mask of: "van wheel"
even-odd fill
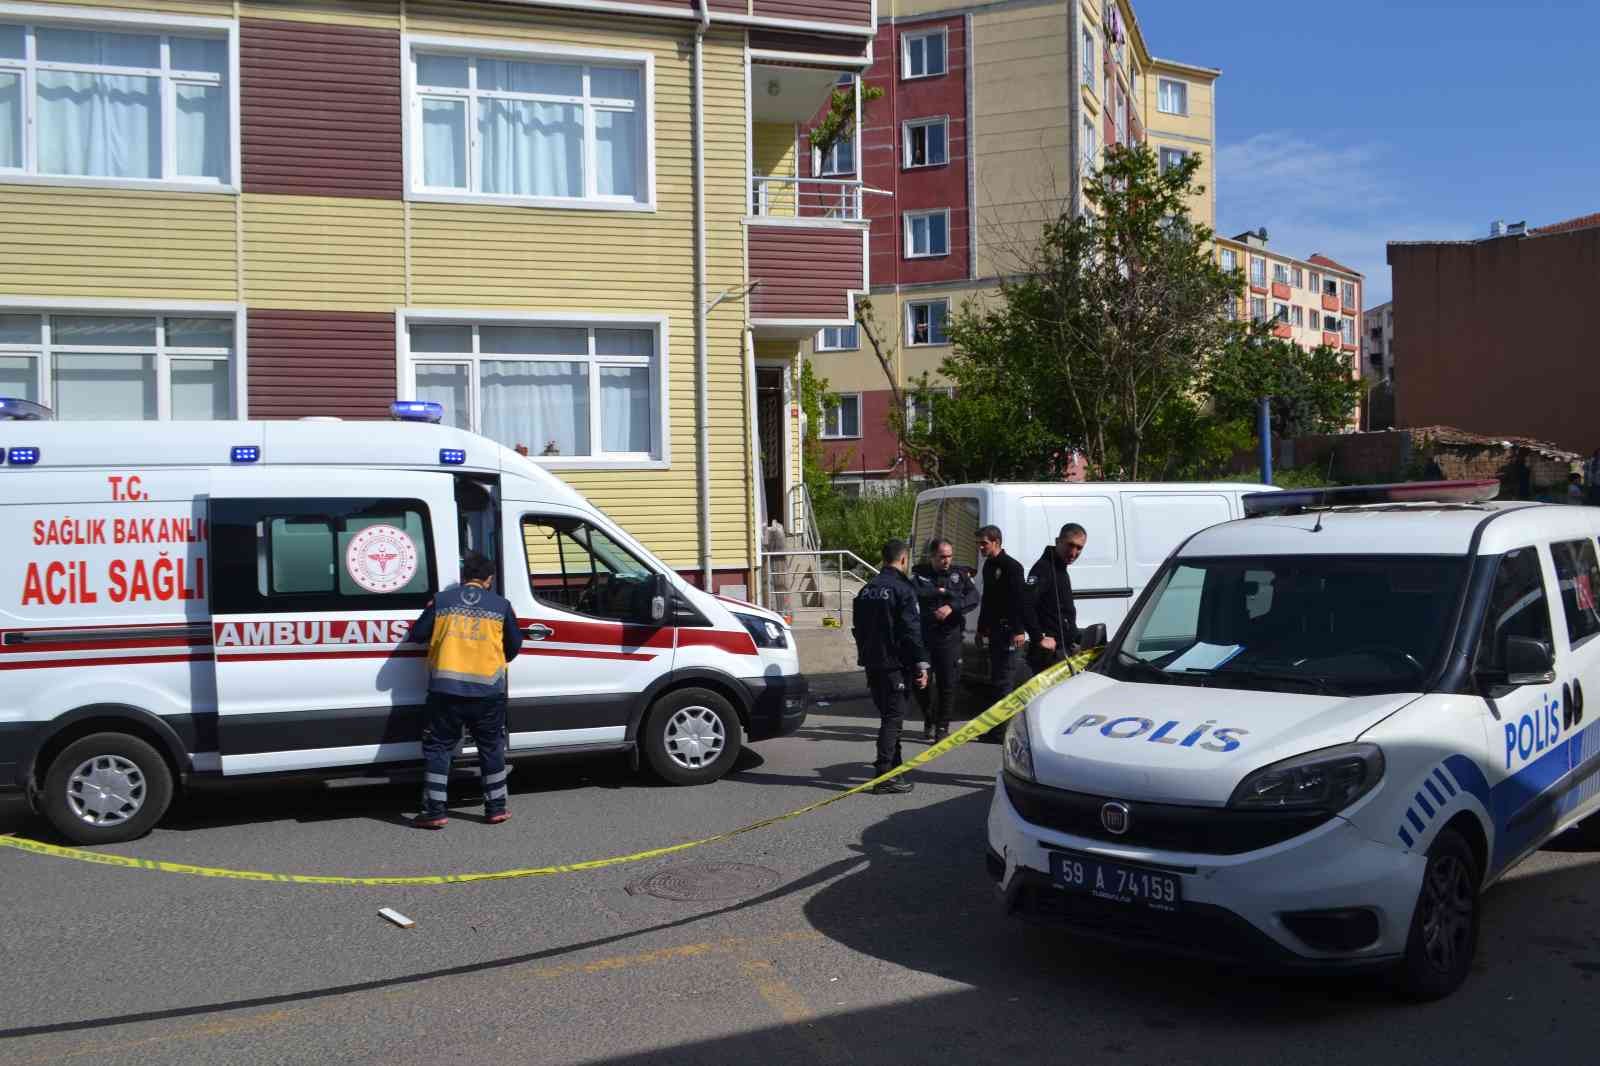
[[[1473,852],[1461,835],[1451,828],[1441,831],[1429,850],[1421,886],[1410,929],[1405,956],[1398,973],[1398,991],[1407,999],[1422,1002],[1440,999],[1454,992],[1465,981],[1474,957],[1478,935],[1480,874]]]
[[[96,733],[72,742],[52,760],[45,778],[42,809],[52,826],[66,838],[81,844],[104,844],[131,840],[147,834],[165,812],[173,795],[173,777],[165,760],[148,742],[121,733]]]
[[[668,783],[679,785],[705,784],[719,779],[732,767],[742,746],[741,726],[735,711],[724,698],[709,690],[690,688],[669,693],[654,704],[644,722],[642,744],[651,769]]]

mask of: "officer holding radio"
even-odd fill
[[[907,575],[909,564],[909,546],[904,540],[892,539],[882,549],[883,569],[855,596],[852,631],[858,648],[858,663],[865,669],[873,702],[880,716],[874,776],[879,776],[903,762],[900,743],[908,679],[920,690],[927,686],[929,658],[923,643],[916,590]],[[912,791],[913,784],[902,777],[877,784],[872,791],[879,794],[902,794]]]
[[[923,637],[932,668],[932,680],[938,687],[937,703],[933,697],[932,685],[917,689],[915,695],[923,717],[923,740],[937,741],[947,736],[961,674],[961,658],[966,616],[980,605],[978,592],[971,575],[953,565],[954,551],[951,541],[936,537],[927,544],[926,560],[914,568],[911,578],[919,600]]]

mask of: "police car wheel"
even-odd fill
[[[57,755],[46,772],[42,808],[51,825],[66,838],[81,844],[101,844],[128,841],[145,835],[165,813],[172,797],[173,781],[169,766],[155,748],[139,738],[117,733],[97,733],[75,740]]]
[[[705,784],[719,779],[732,767],[742,745],[741,727],[737,714],[724,698],[708,690],[695,688],[675,691],[659,699],[646,717],[641,738],[646,757],[653,771],[668,783],[679,785]]]
[[[1465,981],[1474,957],[1478,934],[1480,873],[1473,852],[1461,835],[1449,828],[1440,833],[1429,850],[1421,888],[1411,924],[1405,956],[1398,974],[1400,991],[1406,998],[1418,1001],[1438,1000],[1454,992]]]

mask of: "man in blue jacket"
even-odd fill
[[[440,592],[411,626],[410,641],[428,645],[429,687],[422,744],[425,767],[422,809],[412,824],[420,828],[441,830],[448,822],[446,807],[449,773],[454,751],[465,729],[470,732],[477,748],[487,822],[492,825],[508,821],[505,752],[506,665],[521,651],[522,634],[511,603],[493,591],[495,564],[477,552],[468,552],[461,565],[462,584]]]

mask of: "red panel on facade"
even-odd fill
[[[1291,288],[1288,284],[1279,282],[1273,282],[1271,288],[1271,293],[1274,298],[1282,300],[1287,300],[1291,298]]]
[[[1324,293],[1322,297],[1322,308],[1326,311],[1338,312],[1341,308],[1340,300],[1337,296]]]
[[[1250,284],[1249,288],[1252,293],[1260,295],[1266,295],[1268,291],[1267,287],[1263,285]]]
[[[395,320],[393,314],[252,309],[247,314],[248,360],[248,416],[255,419],[285,419],[309,416],[333,416],[350,419],[379,419],[388,417],[388,407],[397,396]]]
[[[1342,314],[1352,316],[1357,314],[1357,308],[1348,304],[1344,304],[1342,307]]]
[[[767,225],[753,222],[749,227],[749,279],[760,283],[751,296],[751,316],[762,319],[839,320],[850,317],[849,293],[864,289],[863,230],[852,226],[831,226]]]
[[[893,394],[887,388],[861,393],[861,436],[857,438],[822,441],[827,468],[845,476],[887,471],[894,467],[899,452],[898,439],[889,425],[888,417],[893,405]]]
[[[1278,323],[1273,326],[1272,332],[1274,337],[1285,339],[1291,339],[1293,335],[1293,328],[1287,323]]]
[[[1336,347],[1340,345],[1342,340],[1341,334],[1334,332],[1330,332],[1324,331],[1322,335],[1322,343],[1327,346]]]
[[[891,192],[893,196],[866,195],[863,210],[871,221],[871,276],[875,286],[962,281],[972,276],[968,163],[967,153],[967,43],[964,17],[881,26],[874,44],[875,62],[863,81],[886,91],[883,97],[867,106],[862,160],[866,185]],[[902,79],[901,40],[905,34],[923,34],[942,28],[946,33],[946,73],[926,78]],[[948,211],[948,255],[907,258],[904,212]],[[946,119],[946,163],[931,166],[905,167],[906,124],[917,119]]]
[[[242,169],[245,192],[400,199],[403,195],[401,56],[400,34],[383,30],[294,21],[246,19],[240,21],[240,64]]]
[[[754,0],[753,10],[756,17],[794,21],[843,23],[865,28],[872,25],[872,0]]]

